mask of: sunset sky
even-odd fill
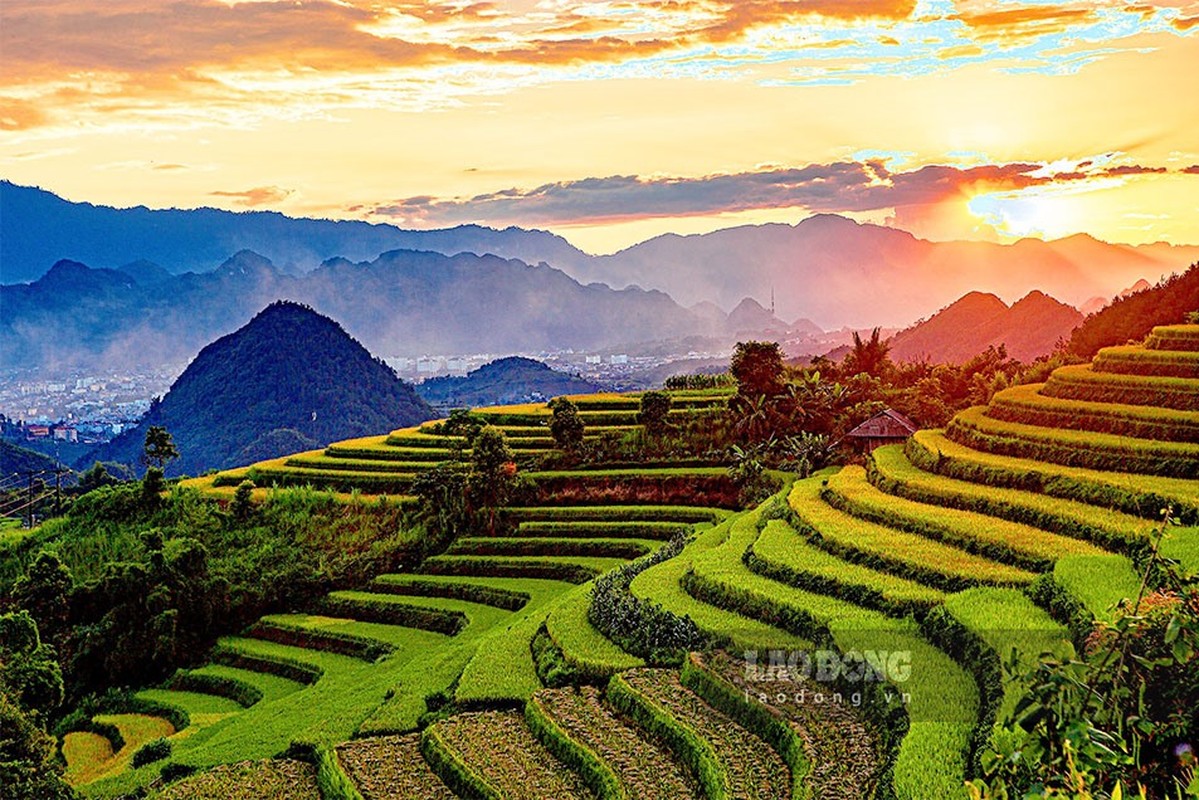
[[[1109,241],[1199,243],[1199,3],[904,0],[600,0],[394,2],[359,0],[4,0],[0,7],[0,177],[103,205],[277,210],[291,215],[366,219],[422,229],[471,222],[551,229],[589,252],[609,252],[665,231],[688,233],[753,222],[793,222],[822,211],[893,225],[929,239],[1059,237],[1083,231]]]

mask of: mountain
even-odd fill
[[[588,256],[553,233],[511,227],[501,230],[475,225],[425,231],[405,230],[387,224],[293,218],[274,212],[253,211],[236,213],[211,208],[152,210],[142,206],[124,209],[67,201],[47,191],[0,180],[0,284],[36,281],[53,262],[70,259],[97,266],[114,268],[145,259],[172,273],[203,270],[238,250],[250,249],[260,253],[287,270],[306,271],[337,255],[355,260],[373,258],[390,249],[420,249],[451,255],[463,252],[488,253],[535,263],[542,261],[565,266],[587,260]]]
[[[33,283],[0,286],[0,363],[39,363],[49,370],[74,368],[101,369],[183,362],[207,342],[236,328],[261,307],[280,299],[295,300],[337,319],[373,352],[388,355],[408,355],[602,348],[710,332],[711,323],[688,312],[663,293],[633,288],[617,291],[600,284],[582,285],[558,269],[498,257],[400,250],[386,253],[367,263],[335,258],[302,275],[288,275],[259,254],[242,250],[210,272],[180,274],[146,287],[122,271],[90,268],[78,262],[60,261]]]
[[[1155,325],[1185,323],[1187,313],[1199,311],[1199,262],[1184,273],[1172,276],[1156,285],[1135,291],[1140,284],[1130,287],[1130,293],[1121,293],[1109,306],[1087,318],[1073,333],[1068,346],[1069,351],[1082,358],[1089,359],[1102,347],[1142,340]]]
[[[190,474],[237,465],[246,452],[261,459],[294,452],[296,444],[322,445],[334,440],[379,433],[421,422],[434,416],[428,405],[405,383],[332,320],[294,302],[277,302],[265,308],[243,327],[203,348],[159,403],[155,403],[139,424],[86,458],[131,464],[137,462],[149,425],[165,426],[171,433],[182,457],[168,465],[169,474]]]
[[[1095,297],[1110,298],[1142,277],[1154,282],[1199,260],[1199,246],[1108,244],[1082,234],[1050,242],[1027,239],[1010,244],[924,241],[901,230],[857,222],[832,214],[814,215],[795,224],[740,226],[695,236],[662,235],[608,256],[589,256],[552,233],[511,227],[499,230],[473,225],[430,231],[415,231],[364,222],[290,218],[274,212],[230,212],[207,208],[187,210],[120,209],[66,201],[48,192],[0,181],[0,284],[35,281],[49,265],[64,259],[117,270],[137,261],[149,261],[172,273],[201,272],[237,250],[254,250],[291,278],[335,258],[359,263],[393,250],[486,254],[559,268],[581,283],[600,282],[616,288],[634,286],[663,291],[688,308],[704,302],[731,309],[746,297],[776,297],[775,312],[782,320],[805,318],[824,329],[901,327],[935,312],[970,291],[988,292],[1010,301],[1036,288],[1080,308]],[[125,270],[145,287],[151,270]],[[712,324],[707,333],[728,335],[723,324]],[[704,305],[700,318],[713,310]]]
[[[602,389],[601,385],[574,375],[554,370],[542,362],[522,357],[509,357],[490,362],[462,377],[440,377],[427,380],[416,386],[417,393],[428,402],[444,406],[464,406],[471,407],[547,400],[560,395],[597,392]]]
[[[169,280],[172,274],[161,266],[153,262],[142,259],[123,265],[117,269],[129,276],[138,284],[142,286],[151,286]]]
[[[782,332],[787,330],[787,324],[777,318],[772,312],[750,297],[744,297],[729,314],[726,323],[728,329],[734,333],[776,331]]]
[[[1079,306],[1079,309],[1084,316],[1089,316],[1107,307],[1115,298],[1093,297],[1088,300],[1083,304]],[[1151,284],[1143,278],[1136,281],[1132,286],[1128,287],[1117,293],[1115,297],[1120,298],[1126,297],[1145,290],[1151,288]]]
[[[609,256],[591,258],[580,265],[562,267],[582,281],[602,281],[615,287],[633,285],[665,291],[686,307],[707,300],[729,309],[744,296],[768,297],[773,290],[780,318],[807,317],[826,330],[841,327],[904,326],[915,318],[929,315],[972,290],[1018,299],[1036,287],[1066,302],[1081,304],[1094,296],[1110,297],[1142,276],[1156,277],[1174,272],[1199,259],[1199,247],[1158,244],[1136,247],[1106,244],[1084,234],[1050,242],[1028,239],[1005,245],[986,242],[928,242],[900,230],[857,222],[825,213],[791,225],[778,223],[736,227],[693,236],[662,235]]]
[[[993,346],[1004,345],[1010,357],[1026,362],[1052,352],[1059,340],[1067,339],[1084,317],[1079,311],[1038,291],[1033,291],[1010,307],[994,294],[970,292],[929,318],[895,335],[889,342],[892,359],[902,362],[926,360],[932,363],[961,363]]]

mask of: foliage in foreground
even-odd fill
[[[1119,798],[1127,795],[1158,798],[1193,797],[1199,792],[1194,743],[1199,732],[1199,582],[1159,554],[1164,525],[1146,562],[1137,599],[1112,624],[1099,624],[1088,639],[1085,659],[1044,659],[1023,676],[1029,690],[994,736],[991,752],[983,757],[986,776],[971,787],[975,797],[1002,800],[1009,798]],[[1021,672],[1013,663],[1008,671]]]

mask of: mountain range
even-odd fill
[[[28,282],[37,279],[56,261],[67,259],[113,269],[137,261],[151,262],[170,274],[208,270],[234,253],[246,249],[260,253],[287,272],[306,272],[330,258],[371,259],[386,251],[401,249],[426,250],[450,255],[467,252],[570,266],[588,257],[556,234],[513,227],[501,230],[475,225],[428,231],[404,230],[387,224],[292,218],[270,211],[230,212],[211,208],[151,210],[143,206],[123,209],[68,201],[41,189],[0,181],[0,283]]]
[[[37,363],[56,369],[164,364],[186,361],[205,343],[238,327],[259,308],[281,298],[303,303],[336,318],[374,353],[406,355],[584,349],[716,332],[712,323],[684,309],[663,293],[633,288],[617,291],[600,284],[583,285],[553,267],[466,253],[448,256],[428,251],[390,251],[367,263],[335,258],[300,276],[286,273],[261,256],[246,250],[236,254],[213,271],[164,276],[143,266],[136,272],[153,277],[147,285],[125,270],[95,269],[75,261],[62,261],[33,283],[0,286],[0,363]]]
[[[88,460],[137,464],[149,425],[165,426],[172,434],[181,456],[169,465],[168,474],[194,474],[315,448],[336,440],[384,432],[433,418],[433,411],[392,369],[374,357],[334,321],[300,304],[277,301],[259,312],[248,324],[204,347],[161,400],[154,404],[139,424],[89,455]]]
[[[832,214],[812,216],[794,225],[776,224],[737,227],[685,237],[668,233],[609,256],[593,258],[572,273],[581,280],[599,280],[615,287],[634,285],[663,290],[685,306],[707,300],[727,308],[743,297],[765,298],[774,295],[778,314],[784,318],[807,317],[826,330],[837,327],[906,326],[974,290],[1014,299],[1037,289],[1077,307],[1096,297],[1110,298],[1143,277],[1155,283],[1161,276],[1181,271],[1199,259],[1199,246],[1149,245],[1140,246],[1110,245],[1083,234],[1050,242],[1027,238],[1008,245],[975,241],[928,242],[901,230],[857,222]]]
[[[1053,351],[1058,342],[1068,340],[1074,328],[1082,322],[1083,316],[1078,310],[1035,290],[1010,307],[994,294],[970,292],[929,318],[896,334],[890,341],[890,355],[897,362],[927,361],[931,363],[961,363],[992,346],[1004,346],[1011,357],[1026,363]]]
[[[294,219],[272,212],[229,212],[212,209],[182,210],[118,209],[66,201],[48,192],[0,181],[0,283],[32,282],[61,258],[124,271],[141,284],[159,274],[206,270],[237,250],[251,249],[272,262],[286,276],[320,269],[332,259],[362,263],[394,250],[421,250],[453,256],[462,253],[489,254],[530,265],[549,264],[585,285],[597,282],[616,288],[636,286],[661,291],[704,321],[715,307],[722,316],[748,296],[763,304],[773,295],[772,314],[781,320],[808,320],[827,330],[842,327],[904,327],[972,291],[991,293],[1011,301],[1037,289],[1077,307],[1096,308],[1095,298],[1110,298],[1143,278],[1152,283],[1199,260],[1199,246],[1107,244],[1084,234],[1049,242],[1027,239],[1010,244],[983,242],[928,242],[900,230],[823,214],[796,223],[743,226],[692,236],[662,235],[608,256],[589,256],[553,233],[509,227],[503,231],[474,225],[431,231],[414,231],[365,222]],[[349,327],[354,320],[339,316]]]

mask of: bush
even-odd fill
[[[550,424],[550,429],[554,442],[560,449],[572,451],[578,448],[582,443],[584,438],[585,424],[579,413],[577,406],[569,399],[564,396],[551,401],[549,407],[552,411],[552,420]]]
[[[587,618],[594,627],[623,650],[654,663],[677,663],[680,651],[701,650],[710,640],[690,618],[676,616],[655,603],[631,595],[629,587],[636,576],[653,566],[676,556],[685,546],[688,540],[683,537],[677,537],[653,553],[605,574],[596,580]]]
[[[671,406],[671,398],[667,393],[650,391],[643,394],[640,401],[640,409],[638,415],[638,423],[642,425],[650,436],[658,436],[668,431],[670,426],[669,417]]]
[[[131,764],[134,769],[169,757],[172,752],[172,745],[170,741],[164,738],[159,738],[142,745],[132,756]]]
[[[197,771],[193,766],[176,762],[172,762],[163,766],[160,773],[162,779],[164,783],[168,784],[179,781],[192,775]]]

